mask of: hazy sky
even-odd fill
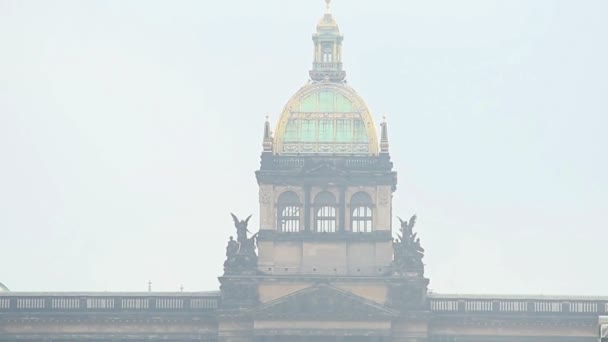
[[[153,1],[149,0],[49,1],[0,0],[0,281],[15,291],[141,291],[151,279],[155,290],[217,290],[228,236],[234,233],[229,211],[244,216],[254,212],[252,227],[258,227],[258,193],[254,173],[259,165],[264,114],[268,113],[274,125],[287,99],[306,81],[312,60],[312,32],[325,7],[322,0]],[[366,99],[377,120],[387,113],[392,156],[400,176],[393,211],[402,217],[419,214],[417,229],[427,252],[425,262],[434,292],[608,295],[605,251],[608,238],[608,134],[608,43],[608,0],[539,0],[385,1],[334,0],[333,11],[344,35],[344,64],[349,82]]]

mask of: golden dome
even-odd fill
[[[303,154],[326,155],[377,155],[379,148],[376,126],[372,115],[364,101],[352,88],[343,83],[325,82],[313,82],[302,87],[289,101],[285,107],[278,122],[274,138],[273,153],[279,155],[296,155]]]

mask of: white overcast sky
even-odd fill
[[[229,212],[244,216],[254,212],[253,227],[258,227],[258,194],[254,171],[258,168],[264,117],[267,112],[274,124],[288,98],[305,82],[312,60],[311,35],[325,8],[321,0],[154,1],[150,0],[46,1],[0,0],[0,281],[15,291],[142,291],[152,279],[154,291],[175,291],[183,284],[186,291],[217,290],[227,237],[234,232]],[[608,121],[608,0],[464,0],[460,1],[334,0],[333,11],[345,36],[344,60],[349,82],[365,98],[377,118],[388,115],[392,156],[400,177],[393,210],[397,216],[419,215],[417,229],[427,252],[425,262],[434,292],[607,295],[608,187],[607,133]]]

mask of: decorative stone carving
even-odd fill
[[[389,204],[390,196],[390,191],[388,187],[381,187],[379,193],[379,204],[383,206],[385,206]]]
[[[420,238],[417,237],[417,233],[413,233],[413,228],[416,222],[416,215],[413,215],[409,221],[410,222],[399,219],[401,223],[400,231],[393,243],[394,256],[391,268],[394,275],[418,275],[422,276],[424,273],[424,265],[422,261],[424,254],[424,250],[421,246],[420,242]]]
[[[260,317],[278,319],[302,319],[311,315],[318,319],[363,319],[371,317],[378,318],[389,318],[397,316],[398,312],[385,306],[348,292],[326,284],[318,284],[272,301],[265,304],[255,312],[256,317]]]
[[[233,213],[232,215],[237,233],[237,240],[235,241],[231,235],[226,248],[226,260],[224,263],[224,274],[256,273],[257,268],[257,264],[256,243],[257,233],[249,238],[247,233],[249,233],[247,226],[251,215],[244,220],[239,220]]]
[[[304,112],[296,112],[291,114],[291,119],[302,119],[306,120],[323,119],[360,119],[361,115],[358,113],[342,113],[338,112],[326,113]]]
[[[267,190],[269,189],[260,188],[259,193],[259,202],[262,204],[267,204],[271,202],[271,195],[272,197],[271,191]]]

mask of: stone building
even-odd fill
[[[257,341],[413,341],[461,342],[486,341],[539,342],[544,341],[585,342],[598,340],[598,316],[608,314],[608,298],[501,296],[429,294],[422,259],[425,253],[415,230],[416,216],[402,221],[400,227],[392,228],[392,197],[398,180],[390,158],[387,122],[381,122],[379,127],[364,100],[346,83],[342,60],[342,36],[327,4],[328,8],[313,34],[314,59],[309,81],[286,103],[273,134],[269,121],[265,123],[260,168],[256,173],[259,189],[260,231],[251,237],[248,233],[248,219],[242,220],[233,215],[237,238],[228,241],[220,291],[183,293],[0,293],[0,341],[219,341],[234,342]]]

